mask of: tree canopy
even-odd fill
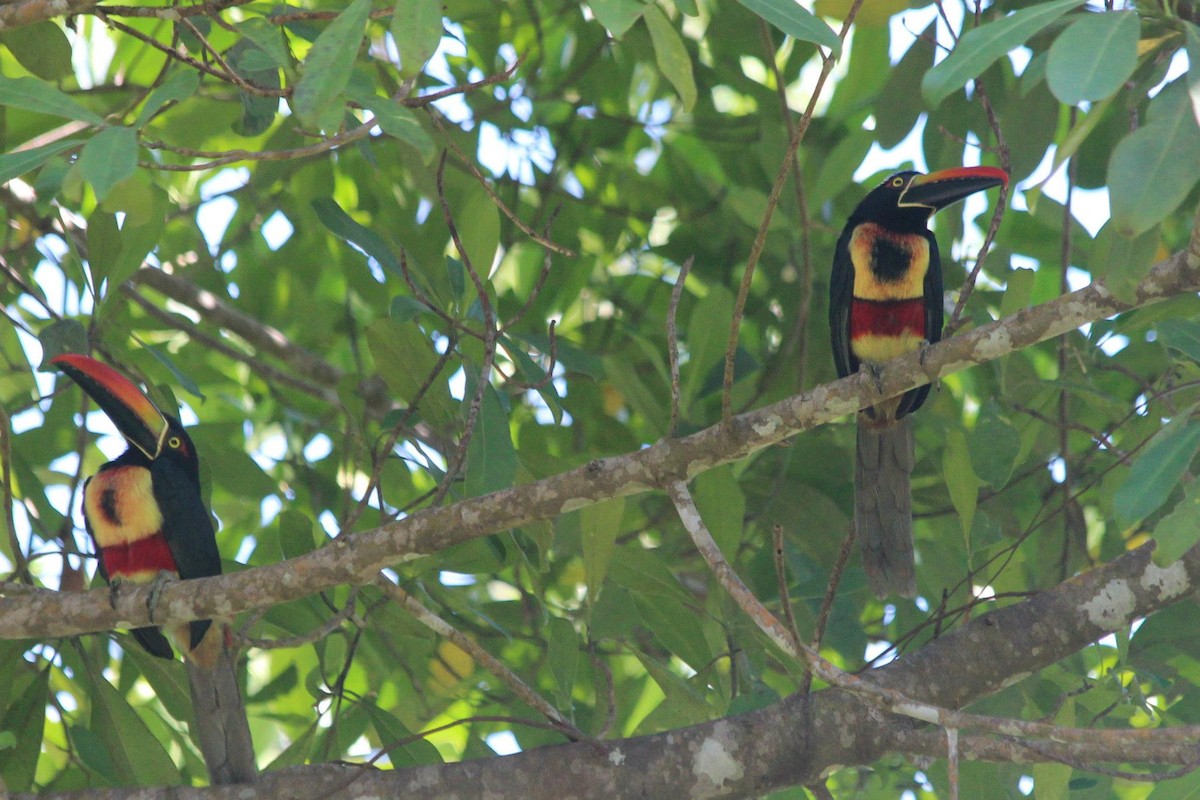
[[[133,787],[203,784],[182,666],[148,656],[125,631],[151,621],[146,589],[104,590],[78,508],[84,480],[124,447],[102,415],[46,362],[61,352],[88,352],[142,383],[162,409],[178,409],[197,447],[227,575],[164,587],[153,605],[154,622],[234,615],[245,662],[244,693],[263,779],[257,794],[560,797],[915,797],[1176,798],[1198,791],[1200,638],[1195,637],[1200,429],[1200,69],[1200,7],[1190,1],[662,0],[394,0],[98,4],[95,0],[17,0],[0,5],[0,191],[2,478],[7,535],[0,538],[0,778],[9,791],[125,798]],[[966,164],[1003,167],[1011,182],[935,217],[946,282],[945,342],[836,383],[826,320],[830,259],[845,218],[870,188],[898,169],[938,170]],[[852,541],[854,411],[929,380],[936,385],[916,419],[914,495],[918,598],[874,598]]]

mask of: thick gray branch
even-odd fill
[[[378,796],[467,800],[486,796],[494,800],[560,798],[607,800],[616,797],[751,798],[788,786],[811,784],[833,767],[869,764],[888,751],[907,752],[928,747],[928,737],[914,734],[932,729],[907,718],[885,714],[843,690],[827,690],[808,695],[795,695],[760,710],[666,733],[610,742],[563,744],[511,756],[385,772],[332,766],[308,767],[265,776],[256,788],[99,790],[39,797],[81,800],[129,800],[133,798],[187,798],[322,797],[350,798]],[[1100,637],[1187,596],[1200,578],[1200,548],[1165,570],[1151,563],[1149,546],[1021,602],[978,617],[948,635],[866,676],[919,700],[958,708],[988,695],[1083,648]],[[1162,760],[1188,753],[1188,741],[1170,740],[1173,729],[1149,732],[1146,737],[1163,736]],[[1157,747],[1139,740],[1132,751],[1146,758]],[[972,752],[983,756],[998,749],[976,747]]]

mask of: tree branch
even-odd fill
[[[223,616],[296,599],[340,584],[370,582],[377,570],[472,539],[560,515],[606,499],[656,490],[719,465],[735,461],[795,435],[880,401],[874,378],[859,373],[731,419],[681,439],[665,439],[637,452],[593,461],[581,468],[444,507],[430,508],[375,529],[340,538],[320,550],[293,559],[241,572],[166,586],[158,596],[156,624]],[[1137,289],[1133,305],[1118,300],[1098,283],[978,328],[887,363],[879,379],[883,396],[894,396],[929,381],[992,360],[1126,310],[1200,289],[1200,239],[1198,235],[1187,250],[1155,265]],[[149,624],[146,587],[126,591],[112,610],[105,589],[77,595],[47,591],[15,599],[0,596],[0,638],[46,638]]]
[[[906,718],[885,714],[845,690],[828,689],[808,695],[799,693],[756,711],[658,734],[602,743],[584,742],[546,747],[506,757],[385,771],[331,765],[299,768],[264,774],[256,787],[109,789],[36,795],[41,800],[128,800],[132,797],[186,800],[288,796],[352,798],[374,795],[426,798],[474,797],[484,785],[495,799],[572,797],[583,800],[617,797],[750,798],[785,787],[811,784],[835,766],[866,765],[889,751],[937,754],[939,732]],[[1103,635],[1186,597],[1200,577],[1200,547],[1189,551],[1181,561],[1165,569],[1151,563],[1151,547],[1142,547],[1015,605],[990,611],[912,654],[866,674],[863,679],[927,703],[958,708],[986,696],[1079,650]],[[1194,755],[1200,731],[1194,727],[1148,730],[1130,751],[1149,761],[1154,748],[1164,763]],[[963,737],[963,753],[999,758],[1001,752],[978,737]],[[1052,743],[1022,744],[1030,759],[1054,760],[1058,748]],[[1116,754],[1100,746],[1115,737],[1101,728],[1090,751],[1102,759]],[[17,800],[31,800],[34,795],[16,795]]]

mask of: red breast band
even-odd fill
[[[134,581],[149,581],[161,571],[178,572],[174,559],[164,536],[157,534],[130,543],[101,548],[101,555],[105,569],[110,579],[122,579]]]

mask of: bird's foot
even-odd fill
[[[930,341],[922,339],[918,348],[918,359],[923,373],[930,383],[934,383],[938,380],[939,376],[936,370],[926,366],[926,360],[928,352],[932,345]]]
[[[872,381],[878,394],[882,396],[884,394],[883,383],[883,369],[880,365],[870,362],[864,361],[860,363],[860,372],[865,372]]]
[[[155,612],[161,592],[167,585],[179,581],[178,575],[167,570],[161,570],[149,585],[149,595],[146,601],[146,605],[151,623],[155,622],[154,618]]]
[[[111,609],[116,610],[119,601],[124,588],[124,581],[114,578],[109,581],[108,587],[109,589],[109,601]]]

